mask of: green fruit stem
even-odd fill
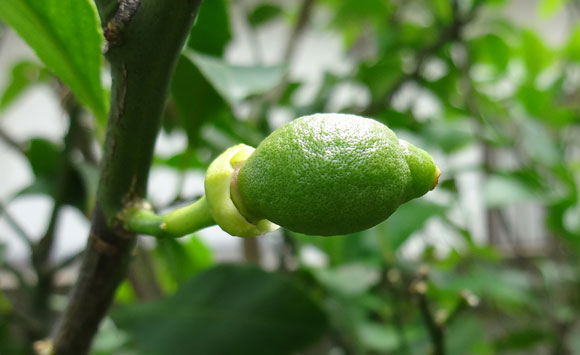
[[[206,197],[204,196],[193,203],[170,212],[164,215],[159,215],[153,212],[148,206],[142,207],[132,207],[123,212],[120,218],[123,220],[127,229],[139,234],[143,234],[153,236],[157,238],[179,238],[193,233],[202,229],[216,224],[210,212]]]

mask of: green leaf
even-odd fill
[[[379,323],[364,322],[357,326],[356,330],[358,337],[363,345],[371,350],[378,351],[382,353],[393,353],[399,346],[399,335],[395,327],[391,325],[387,325]]]
[[[425,141],[433,145],[440,147],[444,152],[448,153],[456,151],[474,142],[475,134],[473,126],[470,122],[463,120],[450,122],[448,121],[436,120],[431,122],[421,131],[421,135]]]
[[[355,263],[351,264],[341,265],[334,268],[317,268],[312,270],[319,282],[334,293],[347,297],[353,297],[364,293],[371,287],[377,284],[380,278],[380,273],[378,269],[362,263]]]
[[[35,180],[28,186],[17,192],[14,197],[32,194],[42,194],[53,196],[58,191],[61,177],[63,162],[62,147],[42,138],[33,138],[28,143],[28,147],[25,153],[31,169],[35,176]],[[76,166],[72,166],[66,173],[66,183],[67,187],[63,196],[62,195],[63,203],[68,204],[77,208],[83,213],[87,213],[92,205],[88,192],[97,190],[95,186],[91,186],[90,182],[86,180],[84,174],[88,174],[88,171],[82,171]],[[93,174],[99,174],[93,166]],[[93,176],[92,179],[96,180],[98,176]]]
[[[567,43],[564,50],[564,55],[569,59],[580,63],[580,24],[575,26],[575,29],[571,33]]]
[[[172,279],[165,283],[169,290],[174,291],[180,285],[189,279],[198,272],[209,267],[213,264],[213,259],[211,250],[196,237],[191,237],[188,241],[184,242],[172,239],[163,239],[157,240],[157,245],[155,249],[155,255],[162,267],[162,278],[166,281],[168,277]]]
[[[96,203],[96,199],[98,187],[98,183],[100,175],[100,171],[98,167],[85,161],[78,162],[72,161],[73,168],[80,178],[85,196],[86,199],[84,207],[84,211],[88,212],[92,211]]]
[[[506,332],[496,339],[494,343],[497,352],[512,351],[520,351],[531,350],[541,344],[553,341],[553,337],[550,332],[535,325],[530,325],[530,326]]]
[[[507,69],[512,53],[511,49],[504,39],[498,35],[493,33],[489,33],[479,37],[472,39],[474,40],[469,41],[470,47],[473,53],[473,57],[475,62],[490,64],[494,66],[498,71],[503,72]]]
[[[11,77],[0,98],[0,111],[4,109],[16,99],[28,88],[34,84],[45,81],[48,77],[45,69],[36,63],[28,61],[22,61],[15,64],[12,69]]]
[[[26,153],[31,168],[35,176],[45,176],[49,178],[55,178],[57,173],[58,167],[61,160],[62,148],[54,143],[45,139],[39,138],[34,138],[29,141]]]
[[[522,55],[530,76],[534,77],[551,64],[554,58],[554,54],[544,43],[538,35],[530,30],[524,30],[522,33]]]
[[[435,13],[442,23],[447,25],[451,24],[451,23],[453,19],[453,14],[452,10],[451,1],[445,0],[434,0],[432,3],[434,7]]]
[[[183,55],[181,55],[178,60],[177,66],[171,82],[171,95],[178,115],[179,121],[183,127],[188,137],[190,147],[194,147],[198,146],[201,128],[205,122],[212,120],[219,112],[227,107],[226,103],[212,85],[200,71],[196,65]]]
[[[468,314],[459,317],[446,327],[445,346],[449,354],[481,354],[475,351],[475,347],[479,346],[485,342],[484,335],[484,327],[481,320],[476,317]]]
[[[87,0],[1,0],[0,5],[0,17],[20,35],[33,49],[46,66],[58,76],[72,91],[81,103],[89,107],[101,123],[105,125],[107,112],[107,100],[100,80],[101,60],[102,33],[96,9],[93,1]]]
[[[287,65],[265,66],[259,66],[253,67],[247,66],[231,65],[218,58],[205,55],[189,50],[185,50],[184,55],[195,64],[206,78],[220,94],[226,100],[231,103],[236,103],[249,96],[264,93],[272,89],[278,85],[286,74],[288,70]]]
[[[238,354],[267,355],[292,354],[310,344],[326,332],[327,323],[325,315],[319,307],[305,292],[284,276],[265,272],[253,267],[245,266],[221,265],[197,275],[174,295],[159,302],[122,307],[113,314],[113,318],[119,327],[128,332],[144,354],[196,354],[205,355],[209,354],[232,355]]]
[[[392,89],[393,85],[400,79],[402,72],[402,68],[401,61],[398,55],[389,55],[391,56],[386,56],[375,62],[361,63],[355,77],[369,88],[373,101],[384,101],[388,92]]]
[[[214,56],[221,57],[227,44],[231,38],[230,22],[227,5],[225,0],[207,0],[202,2],[196,21],[190,32],[187,44],[187,48],[206,54]]]
[[[531,181],[520,176],[510,174],[512,175],[494,175],[489,177],[484,186],[484,198],[487,207],[498,207],[529,201],[537,201],[544,198],[543,191]]]
[[[281,15],[282,11],[280,7],[270,3],[261,3],[256,6],[248,15],[248,20],[249,24],[253,27],[257,27],[264,24],[269,21]]]
[[[564,5],[564,0],[541,0],[538,5],[538,11],[540,15],[544,18],[548,18],[551,17],[557,13],[561,11]]]
[[[558,147],[554,138],[549,134],[549,130],[543,125],[535,120],[525,119],[522,123],[521,131],[523,135],[522,138],[522,142],[526,152],[534,160],[546,166],[553,166],[562,162],[563,156]]]
[[[380,224],[377,227],[383,237],[383,241],[390,251],[396,251],[407,239],[414,232],[420,230],[429,219],[434,216],[441,215],[447,210],[446,206],[441,205],[423,200],[413,200],[400,206],[397,210],[387,221]]]

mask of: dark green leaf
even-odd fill
[[[257,27],[277,17],[282,13],[282,9],[280,7],[270,3],[263,3],[257,5],[248,15],[248,21],[252,27]]]
[[[158,302],[124,307],[116,311],[113,317],[118,325],[132,336],[143,354],[174,354],[205,355],[209,354],[232,355],[238,354],[267,355],[291,354],[318,339],[326,330],[326,322],[325,315],[316,303],[303,291],[282,275],[267,273],[256,268],[245,266],[221,265],[198,275],[184,286],[173,296]]]
[[[96,9],[94,3],[89,0],[1,0],[0,5],[0,17],[18,33],[33,49],[46,66],[58,76],[63,82],[67,84],[79,100],[90,108],[102,124],[106,122],[107,108],[107,100],[100,80],[101,60],[102,33]]]
[[[196,51],[206,54],[221,57],[227,44],[231,38],[230,23],[227,5],[225,0],[207,0],[202,2],[196,21],[192,29],[188,40],[187,47]]]
[[[167,287],[172,291],[198,272],[209,267],[213,264],[213,257],[210,249],[206,246],[196,237],[191,237],[188,241],[184,242],[171,239],[161,239],[157,241],[157,245],[155,249],[155,254],[163,268],[162,273],[167,275],[164,279],[170,276],[171,282]]]
[[[229,109],[227,104],[224,100],[212,85],[200,71],[196,65],[183,55],[181,55],[178,61],[175,73],[171,83],[171,93],[179,121],[185,130],[188,137],[190,149],[198,146],[202,127],[205,123],[214,120],[222,112]]]
[[[474,348],[477,346],[481,346],[485,341],[483,334],[484,334],[484,326],[481,320],[474,316],[468,315],[463,315],[448,326],[445,330],[445,341],[446,351],[450,354],[481,354]]]
[[[62,148],[54,143],[45,139],[39,138],[34,138],[29,141],[26,153],[31,168],[35,176],[45,176],[48,178],[53,178],[56,176],[61,160]]]
[[[490,64],[496,67],[497,70],[501,72],[505,71],[511,59],[511,49],[503,38],[494,33],[488,33],[488,34],[475,38],[469,42],[473,54],[474,62]]]
[[[451,1],[445,0],[435,0],[432,2],[434,9],[434,11],[438,18],[443,24],[448,25],[452,22],[453,18],[453,13],[451,3]]]
[[[59,185],[62,181],[63,156],[61,147],[47,140],[40,138],[34,138],[29,141],[26,153],[31,169],[35,176],[35,180],[28,186],[16,193],[15,196],[19,196],[31,194],[45,194],[53,197],[60,189]],[[78,208],[83,213],[88,213],[94,202],[94,196],[89,198],[87,193],[96,191],[96,182],[98,172],[95,167],[80,167],[81,163],[76,166],[72,166],[65,172],[66,176],[66,188],[62,197],[62,202]],[[91,168],[94,176],[90,177],[88,175]]]
[[[552,334],[536,325],[537,326],[532,326],[507,332],[495,340],[495,346],[497,351],[502,351],[515,350],[520,351],[531,350],[535,347],[541,344],[552,340]]]
[[[218,58],[205,55],[191,51],[187,51],[183,54],[196,65],[205,77],[221,95],[225,99],[231,103],[235,103],[251,95],[260,94],[264,93],[278,85],[286,74],[288,68],[284,65],[257,67],[231,65]]]

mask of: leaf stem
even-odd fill
[[[150,235],[159,238],[178,238],[192,233],[215,224],[214,220],[210,213],[209,207],[205,196],[203,196],[193,203],[175,210],[165,215],[159,215],[148,208],[137,208],[129,209],[121,219],[125,221],[125,225],[127,229],[136,233],[141,234]]]

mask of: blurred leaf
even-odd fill
[[[440,148],[446,153],[450,153],[463,148],[466,146],[475,142],[475,134],[473,126],[470,122],[464,120],[451,122],[439,120],[433,120],[420,132],[422,138],[428,143],[432,145]]]
[[[279,6],[269,3],[261,3],[256,6],[248,15],[248,21],[252,27],[257,27],[264,24],[269,21],[281,15],[282,10]]]
[[[553,53],[544,43],[538,35],[530,30],[524,30],[521,35],[522,45],[522,53],[524,61],[528,70],[529,76],[532,78],[539,74],[543,70],[547,68],[552,62],[554,57]]]
[[[441,205],[421,199],[417,199],[408,202],[400,206],[390,218],[385,222],[378,225],[377,228],[383,236],[383,241],[389,250],[393,252],[397,251],[401,245],[405,242],[410,235],[423,228],[424,224],[432,217],[443,214],[447,210],[446,206]]]
[[[451,3],[451,1],[445,0],[434,0],[432,3],[434,7],[434,11],[439,20],[444,24],[447,25],[451,24],[453,17],[453,13]]]
[[[227,4],[225,0],[208,0],[202,2],[195,23],[190,32],[187,44],[187,48],[209,55],[220,57],[222,56],[225,48],[231,38],[230,23]]]
[[[383,101],[387,99],[387,95],[392,88],[402,75],[402,64],[398,55],[393,55],[382,58],[375,62],[364,62],[360,64],[355,78],[369,88],[373,101]]]
[[[185,50],[184,55],[195,64],[206,78],[220,94],[222,97],[231,103],[236,103],[251,95],[262,94],[275,87],[279,84],[287,72],[287,66],[283,65],[258,67],[231,65],[218,58],[205,55],[189,50]]]
[[[550,136],[548,128],[536,121],[527,119],[521,121],[522,125],[522,142],[526,152],[534,160],[546,166],[553,166],[562,162],[562,155],[558,148],[554,139]]]
[[[564,50],[564,54],[568,59],[573,61],[580,62],[580,24],[577,24],[574,29],[571,33],[567,43]]]
[[[123,351],[128,339],[127,335],[116,327],[110,318],[105,318],[99,327],[99,329],[91,345],[91,350],[90,355],[126,354]]]
[[[482,354],[478,351],[474,351],[478,347],[485,343],[485,337],[484,339],[485,330],[484,325],[481,320],[474,316],[470,315],[463,315],[446,327],[445,332],[445,345],[446,351],[450,354]],[[492,354],[491,350],[488,354]]]
[[[171,84],[171,94],[181,124],[185,130],[188,137],[190,147],[195,148],[199,144],[201,126],[206,122],[211,121],[220,110],[224,110],[227,106],[225,102],[212,85],[192,62],[182,54],[178,60]]]
[[[198,156],[196,152],[191,149],[186,149],[185,151],[176,154],[172,156],[167,158],[155,157],[154,164],[161,164],[181,171],[187,169],[198,169],[203,170],[207,169],[209,164],[201,161]]]
[[[72,91],[79,101],[91,109],[101,124],[106,124],[107,107],[108,102],[100,80],[101,68],[101,49],[103,36],[94,2],[87,0],[1,0],[0,5],[0,17],[10,26],[29,44],[46,66],[58,76]]]
[[[209,354],[232,355],[236,354],[271,355],[291,354],[318,339],[326,330],[326,317],[317,304],[313,302],[307,294],[282,275],[268,273],[248,266],[221,265],[197,275],[174,295],[159,302],[121,307],[112,315],[118,325],[132,336],[144,354],[197,354],[204,355]]]
[[[288,84],[285,89],[284,92],[280,98],[278,104],[284,106],[292,106],[292,98],[293,96],[296,92],[302,85],[302,83],[298,81],[293,81],[289,83]]]
[[[565,3],[565,1],[563,0],[541,0],[538,5],[538,10],[540,14],[543,18],[548,18],[554,15],[562,10]]]
[[[572,111],[567,109],[556,102],[555,93],[549,90],[541,90],[536,87],[533,82],[527,82],[520,86],[517,92],[517,97],[524,106],[528,113],[545,123],[558,126],[562,126],[570,123],[578,119],[577,115]]]
[[[536,325],[532,325],[521,329],[513,330],[503,334],[495,340],[494,344],[497,351],[525,351],[525,350],[529,351],[539,345],[548,341],[552,342],[552,334]]]
[[[335,266],[352,262],[371,261],[381,260],[380,250],[378,247],[376,239],[372,230],[367,230],[361,232],[347,235],[328,237],[317,237],[287,231],[301,246],[312,245],[321,250],[328,257],[330,266]]]
[[[56,144],[48,140],[41,138],[33,138],[28,143],[28,147],[26,151],[26,156],[28,159],[31,168],[35,176],[45,176],[49,178],[55,178],[61,161],[62,148]]]
[[[12,68],[10,79],[0,98],[0,111],[4,109],[22,94],[27,89],[34,84],[45,81],[48,77],[46,70],[41,66],[36,63],[28,61],[22,61],[15,64]]]
[[[474,62],[479,63],[492,64],[498,71],[503,72],[506,70],[512,55],[510,47],[502,37],[494,33],[489,33],[479,37],[477,37],[470,41],[469,40],[470,48],[473,53]]]
[[[498,207],[529,201],[538,201],[544,199],[545,196],[542,189],[541,189],[529,179],[511,174],[513,175],[494,175],[489,177],[485,183],[484,188],[484,198],[487,207]]]
[[[61,173],[63,156],[61,147],[52,142],[42,138],[32,138],[28,143],[28,147],[26,151],[26,156],[32,171],[35,175],[35,179],[32,183],[16,193],[14,197],[19,196],[33,194],[44,194],[50,196],[54,196],[61,181]],[[62,202],[78,208],[83,214],[87,213],[90,201],[87,200],[90,189],[96,190],[96,188],[90,186],[91,182],[85,181],[83,174],[73,166],[66,173],[67,185]]]
[[[363,294],[371,287],[375,285],[379,282],[380,276],[379,270],[368,265],[360,263],[347,264],[332,268],[316,268],[312,270],[318,281],[332,292],[337,293],[345,297],[351,297]]]
[[[115,304],[130,304],[138,301],[133,288],[128,280],[124,280],[117,289],[115,293]]]
[[[169,291],[173,291],[194,275],[202,270],[209,268],[213,263],[213,257],[210,249],[206,246],[196,237],[191,237],[185,243],[174,239],[161,239],[157,240],[157,245],[155,249],[155,256],[162,266],[162,277],[165,281],[169,276],[171,280],[168,286]]]
[[[391,325],[387,325],[380,323],[365,322],[358,325],[356,329],[358,337],[363,345],[370,350],[390,353],[396,350],[399,346],[399,336],[395,327]]]
[[[72,161],[73,167],[78,174],[81,179],[87,201],[86,202],[84,211],[88,214],[93,208],[95,206],[99,179],[100,175],[100,171],[98,167],[89,163],[85,162],[80,162]]]
[[[538,306],[538,302],[535,298],[532,288],[532,281],[530,275],[525,272],[513,269],[503,268],[489,264],[479,264],[471,267],[463,273],[459,274],[449,275],[447,281],[440,283],[438,281],[438,287],[454,293],[455,294],[465,289],[470,291],[485,302],[489,302],[506,312],[510,312],[526,310],[527,312],[536,310]]]

